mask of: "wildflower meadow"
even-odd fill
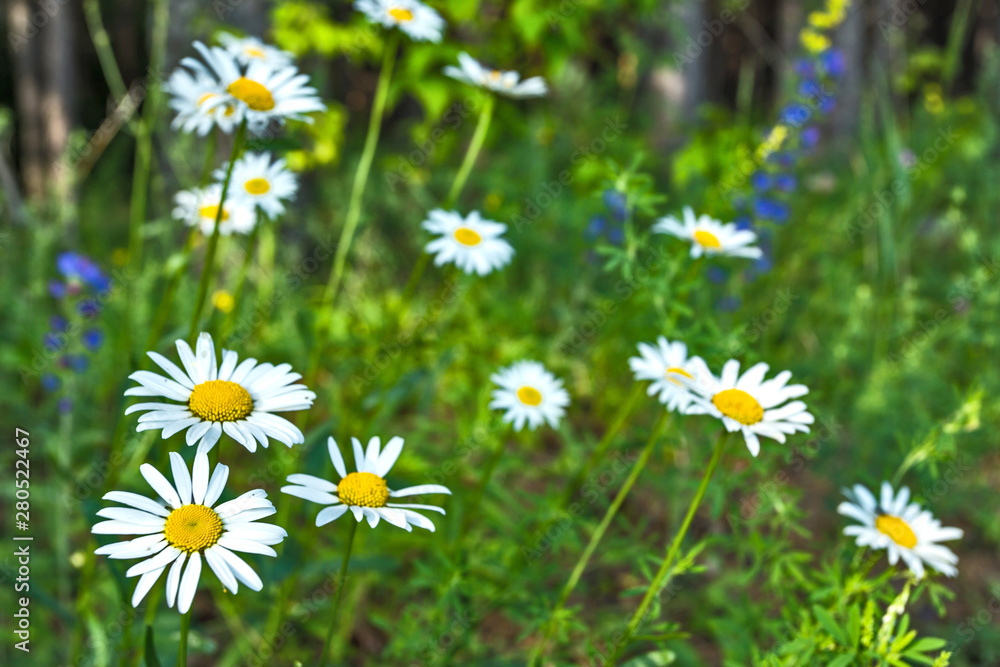
[[[527,665],[794,667],[1000,665],[1000,401],[1000,3],[996,0],[712,0],[453,0],[213,0],[6,0],[0,91],[0,296],[3,300],[0,595],[4,627],[0,665],[149,667]]]

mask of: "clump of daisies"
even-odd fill
[[[421,224],[424,229],[439,236],[427,244],[425,248],[426,252],[434,255],[434,263],[437,267],[451,262],[468,275],[474,273],[483,276],[508,264],[514,255],[514,248],[501,236],[507,229],[505,224],[482,219],[478,211],[474,211],[464,218],[458,212],[435,209],[428,214],[428,219]]]
[[[537,76],[522,80],[520,74],[515,71],[504,71],[486,67],[463,51],[458,57],[460,67],[446,66],[443,71],[445,75],[469,85],[483,88],[495,93],[508,97],[521,99],[528,98],[542,97],[547,94],[548,89],[544,79]]]
[[[652,232],[672,235],[691,244],[690,254],[693,259],[704,256],[725,256],[758,259],[764,255],[760,249],[754,246],[758,237],[754,232],[740,228],[734,223],[723,223],[706,215],[696,216],[690,207],[684,207],[682,221],[672,216],[667,216],[657,221],[652,227]]]
[[[858,524],[847,526],[843,531],[845,535],[855,537],[857,546],[887,551],[890,564],[895,565],[901,558],[917,579],[924,577],[926,565],[950,577],[956,576],[958,557],[939,542],[961,539],[965,533],[959,528],[942,526],[940,521],[916,502],[910,502],[910,489],[903,487],[896,493],[889,482],[883,482],[878,500],[866,487],[859,484],[850,489],[843,489],[843,493],[849,500],[841,503],[837,509],[838,513],[856,520]]]
[[[363,13],[370,22],[378,24],[388,29],[397,28],[413,40],[420,41],[440,42],[446,23],[435,10],[416,0],[357,0],[354,4],[355,9]]]
[[[126,409],[125,414],[142,411],[136,431],[160,430],[163,440],[186,429],[186,443],[190,446],[198,444],[198,452],[208,452],[224,433],[251,452],[256,451],[258,443],[267,449],[271,437],[290,447],[304,442],[304,435],[293,423],[273,413],[308,409],[315,399],[315,394],[296,382],[302,375],[291,372],[290,364],[259,363],[251,358],[240,362],[237,352],[223,349],[221,363],[217,362],[214,344],[210,334],[201,332],[194,352],[185,340],[176,340],[176,347],[183,369],[156,352],[150,351],[148,355],[169,377],[148,371],[137,371],[128,377],[140,385],[126,390],[125,395],[163,398],[174,402],[148,402],[135,404]]]
[[[563,381],[557,378],[540,363],[535,361],[519,361],[492,375],[491,380],[499,387],[492,392],[492,399],[489,408],[504,411],[502,419],[505,423],[513,423],[514,431],[520,431],[527,424],[530,430],[534,430],[546,423],[551,427],[556,428],[570,402],[569,394],[563,387]]]
[[[651,381],[647,391],[648,396],[657,395],[659,402],[665,405],[667,409],[684,415],[696,398],[683,380],[693,380],[696,367],[703,368],[705,363],[698,357],[688,357],[686,344],[679,341],[670,342],[664,337],[660,335],[655,346],[645,343],[638,343],[639,356],[628,359],[636,381]]]
[[[405,441],[399,437],[390,438],[383,450],[380,437],[372,437],[364,449],[357,438],[352,438],[352,442],[356,471],[349,474],[336,441],[331,436],[328,440],[328,452],[339,480],[331,481],[308,474],[291,474],[286,480],[291,484],[281,488],[284,493],[326,506],[317,513],[316,526],[322,526],[339,518],[350,510],[358,523],[365,519],[373,529],[382,520],[410,532],[416,526],[433,532],[436,528],[431,521],[415,510],[434,511],[445,515],[445,510],[434,505],[394,502],[390,499],[429,494],[451,494],[450,490],[439,484],[422,484],[394,490],[389,487],[386,478],[402,451]]]
[[[203,59],[188,57],[181,60],[181,67],[171,75],[166,87],[171,96],[170,105],[178,114],[174,122],[175,128],[204,135],[214,126],[228,133],[245,120],[250,131],[261,132],[272,122],[281,123],[289,119],[311,122],[310,113],[325,110],[325,106],[317,95],[315,89],[307,85],[308,77],[298,71],[289,54],[267,46],[256,39],[225,37],[226,47],[209,47],[197,41],[193,45]]]
[[[111,491],[103,499],[124,505],[101,509],[97,514],[106,520],[93,525],[92,533],[96,535],[137,535],[132,539],[100,546],[94,553],[114,559],[143,559],[127,570],[126,577],[139,577],[131,599],[132,606],[137,606],[166,571],[166,604],[183,614],[189,612],[205,563],[230,593],[236,594],[241,583],[256,592],[263,588],[262,580],[236,552],[277,556],[272,546],[281,542],[288,534],[279,526],[257,522],[277,512],[264,491],[259,489],[246,492],[232,500],[216,505],[223,493],[229,474],[229,467],[219,463],[209,477],[210,465],[206,454],[197,452],[191,471],[180,455],[171,451],[170,460],[173,483],[148,462],[140,467],[140,472],[158,497],[151,498],[127,491]]]

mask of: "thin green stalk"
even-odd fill
[[[674,563],[679,553],[681,545],[696,512],[704,496],[711,478],[721,459],[730,434],[724,430],[719,437],[698,489],[690,504],[682,524],[650,586],[628,624],[621,641],[617,642],[611,655],[606,662],[607,667],[614,667],[619,656],[635,634],[643,620],[654,598],[669,582]]]
[[[536,646],[529,660],[529,665],[533,666],[538,664],[551,638],[556,626],[557,618],[579,581],[593,554],[627,495],[630,491],[651,455],[655,446],[671,419],[672,413],[664,411],[655,426],[652,433],[633,468],[596,529],[583,553],[582,553],[562,590],[554,608],[544,626],[545,632],[542,639]]]
[[[595,466],[602,461],[614,439],[618,434],[637,402],[644,392],[645,382],[636,382],[632,391],[619,409],[599,442],[587,460],[567,486],[560,507],[566,506],[577,492]]]
[[[126,96],[128,91],[120,72],[101,16],[99,0],[83,0],[83,6],[86,23],[104,76],[114,100],[118,103]]]
[[[257,216],[257,222],[252,230],[248,240],[244,259],[241,266],[232,295],[233,301],[233,307],[227,315],[221,330],[220,340],[225,341],[234,323],[239,310],[239,306],[244,289],[250,266],[253,262],[260,231],[265,222],[265,218],[259,210]]]
[[[319,316],[323,318],[327,308],[333,305],[342,279],[350,246],[360,219],[363,196],[378,142],[399,40],[398,31],[391,31],[385,49],[375,97],[373,103],[366,139],[361,157],[356,169],[347,214],[338,245],[334,263],[324,296]]]
[[[490,94],[486,98],[471,140],[459,169],[456,173],[446,199],[443,204],[443,208],[448,209],[454,206],[465,184],[485,141],[492,117],[495,104],[495,97]],[[401,301],[404,309],[404,317],[408,310],[407,305],[410,301],[422,276],[430,262],[430,255],[422,251],[413,269],[405,287]]]
[[[480,478],[468,504],[463,509],[463,520],[456,540],[460,540],[471,520],[471,516],[476,510],[481,502],[482,498],[495,470],[503,456],[506,449],[506,441],[502,435],[498,440],[497,444],[483,468],[481,473]]]
[[[347,522],[351,526],[346,547],[338,577],[338,584],[331,612],[330,625],[327,632],[322,653],[320,657],[320,666],[325,667],[328,663],[328,656],[331,643],[337,624],[338,612],[346,581],[346,577],[358,523],[351,515]]]
[[[180,639],[179,640],[177,660],[176,667],[186,667],[187,661],[188,638],[191,618],[191,610],[181,615]]]
[[[237,159],[246,131],[247,120],[245,116],[236,133],[217,209],[214,227],[207,248],[201,275],[195,306],[190,325],[188,339],[193,345],[195,336],[197,332],[201,314],[211,278],[220,234],[220,225],[235,163]]]

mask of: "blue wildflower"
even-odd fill
[[[95,351],[99,349],[103,343],[104,339],[104,334],[102,330],[97,328],[92,328],[83,333],[82,340],[84,346],[91,351]]]
[[[753,230],[753,222],[751,216],[746,214],[737,215],[734,221],[737,226],[738,230]]]
[[[71,412],[73,408],[73,403],[71,399],[67,397],[59,399],[58,408],[59,412],[63,414],[67,414]]]
[[[803,130],[801,134],[801,141],[802,145],[808,148],[812,148],[818,144],[820,136],[820,132],[818,128],[814,127],[808,127]]]
[[[614,189],[606,189],[603,194],[603,200],[613,219],[619,222],[624,222],[628,216],[627,201],[624,194]]]
[[[776,189],[782,192],[790,192],[794,190],[797,184],[797,179],[792,174],[779,174],[774,177],[773,182]]]
[[[67,355],[63,358],[64,364],[74,372],[77,373],[82,373],[87,370],[89,363],[86,356],[77,354]]]
[[[613,227],[608,231],[607,236],[610,243],[617,245],[621,245],[624,241],[624,230],[622,226],[618,225]]]
[[[87,317],[96,317],[100,311],[100,305],[95,299],[85,299],[78,304],[77,309],[80,314]]]
[[[68,325],[68,321],[63,317],[59,315],[54,315],[50,317],[50,326],[54,332],[60,332],[65,331]]]
[[[755,213],[759,218],[773,220],[780,223],[787,221],[789,214],[788,206],[782,202],[777,201],[764,197],[758,197],[755,201]]]
[[[61,383],[59,379],[55,374],[47,373],[41,377],[41,385],[46,391],[53,392],[59,388]]]
[[[750,178],[751,183],[754,188],[759,191],[767,191],[771,186],[771,178],[766,172],[757,171]]]
[[[706,275],[711,282],[718,284],[724,283],[728,277],[728,272],[724,269],[718,266],[710,265],[706,271]]]
[[[67,286],[63,283],[57,280],[51,280],[48,284],[48,290],[51,296],[57,299],[63,298],[67,292]]]
[[[601,235],[607,226],[607,219],[602,215],[593,215],[590,219],[587,227],[585,231],[585,235],[587,238],[594,239]]]
[[[52,332],[47,332],[43,338],[43,344],[46,349],[50,351],[56,351],[62,348],[65,343],[64,337],[63,337],[56,333]]]
[[[846,72],[846,62],[844,54],[840,49],[829,49],[819,54],[818,58],[820,65],[829,77],[839,78]]]

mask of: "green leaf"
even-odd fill
[[[833,660],[829,663],[828,667],[846,667],[851,664],[856,656],[856,653],[853,652],[849,654],[842,655]]]
[[[909,651],[925,653],[939,649],[945,646],[947,642],[943,639],[934,637],[924,637],[915,642]]]
[[[154,635],[152,626],[146,626],[146,632],[144,654],[144,659],[146,667],[162,667],[161,664],[156,655],[154,643]]]
[[[817,605],[813,605],[813,612],[820,624],[836,641],[842,645],[849,644],[842,629],[837,624],[830,612]]]

